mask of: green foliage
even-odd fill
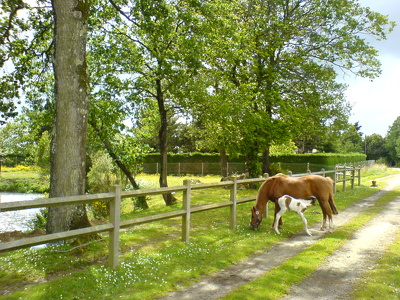
[[[256,160],[248,163],[256,170],[260,164],[258,153],[293,140],[301,151],[306,152],[314,148],[326,152],[342,152],[362,151],[359,135],[347,124],[351,106],[344,100],[344,86],[336,82],[337,70],[345,70],[364,77],[375,78],[381,73],[377,52],[362,35],[384,40],[395,25],[387,17],[363,7],[355,0],[331,0],[328,5],[321,1],[309,1],[300,5],[295,1],[270,1],[267,6],[265,1],[157,1],[151,4],[147,1],[113,1],[97,0],[91,2],[89,23],[88,60],[92,88],[91,97],[90,121],[99,132],[89,135],[89,152],[94,153],[109,142],[113,153],[135,173],[140,172],[140,157],[149,149],[142,145],[146,143],[159,152],[159,128],[168,127],[167,135],[171,142],[167,148],[171,152],[200,150],[217,151],[224,148],[231,157],[242,155]],[[0,25],[6,29],[4,43],[0,43],[1,65],[13,64],[14,68],[4,68],[0,89],[0,111],[11,112],[23,92],[31,109],[28,113],[34,136],[38,137],[51,126],[54,114],[53,93],[54,79],[51,66],[53,51],[53,14],[44,0],[39,0],[35,7],[15,1],[3,1],[4,16],[0,19]],[[390,142],[391,162],[395,161],[396,142]],[[136,138],[135,142],[123,145],[127,132]],[[189,124],[187,128],[178,122],[183,116]],[[168,124],[161,123],[161,112],[165,113]],[[133,128],[125,125],[126,119],[131,119]],[[22,14],[11,13],[25,9]]]
[[[25,117],[20,117],[13,122],[9,122],[4,126],[0,127],[0,156],[5,156],[9,155],[16,156],[24,158],[27,163],[32,162],[35,151],[35,147],[34,138],[29,129],[29,123]]]
[[[298,148],[294,142],[292,141],[285,142],[287,143],[277,145],[275,144],[271,145],[270,150],[270,155],[280,155],[293,154]]]
[[[381,136],[377,134],[374,134],[370,136],[366,136],[364,141],[365,145],[364,144],[368,160],[376,160],[382,159],[387,160],[389,155],[389,153],[385,146],[385,139]]]
[[[218,153],[205,153],[195,152],[191,152],[189,153],[168,153],[168,162],[172,163],[176,163],[180,162],[182,163],[186,162],[190,163],[213,162],[220,162],[220,154]],[[160,161],[160,154],[156,153],[150,153],[145,156],[144,161],[147,163],[156,163]]]
[[[110,192],[111,186],[117,183],[117,179],[115,173],[115,168],[113,164],[112,160],[104,151],[99,151],[93,155],[91,160],[92,164],[91,168],[87,175],[88,181],[88,192],[93,193]],[[110,206],[108,201],[100,201],[98,202],[94,202],[90,204],[91,209],[95,218],[108,217],[110,210]]]
[[[37,213],[35,218],[30,222],[29,226],[33,231],[38,229],[45,230],[47,225],[48,211],[47,209],[41,209],[39,213]]]
[[[44,175],[50,175],[50,146],[51,138],[47,130],[42,135],[38,143],[36,156],[36,164],[41,170],[41,174]]]
[[[92,161],[92,165],[87,175],[89,189],[87,190],[91,193],[109,192],[111,187],[111,186],[115,184],[117,180],[114,172],[115,170],[112,160],[104,151],[99,151],[93,155],[91,161]]]
[[[386,147],[389,152],[389,157],[391,164],[399,164],[400,160],[400,117],[398,117],[390,127],[386,138]]]
[[[333,166],[337,164],[352,163],[361,162],[366,160],[365,154],[355,153],[344,154],[330,153],[318,153],[314,154],[301,154],[281,155],[277,155],[271,156],[271,161],[275,162],[294,163],[305,163],[309,162],[309,163],[325,165],[329,166]]]

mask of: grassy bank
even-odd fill
[[[19,166],[12,168],[5,167],[3,166],[1,170],[0,177],[0,192],[7,192],[30,193],[43,193],[48,192],[49,188],[49,180],[48,176],[41,176],[38,168],[33,167]]]
[[[272,220],[271,216],[261,224],[261,230],[255,232],[248,229],[250,207],[253,203],[239,205],[238,212],[238,229],[229,230],[229,209],[225,208],[192,215],[192,228],[189,244],[180,241],[180,218],[172,219],[134,227],[121,233],[121,265],[115,271],[104,267],[107,256],[107,235],[103,240],[90,243],[86,249],[73,247],[69,245],[56,246],[39,249],[26,249],[0,255],[0,281],[0,291],[5,299],[112,299],[116,298],[139,299],[153,299],[179,287],[188,285],[205,274],[210,274],[231,264],[242,260],[259,251],[267,251],[273,244],[286,238],[296,231],[303,230],[302,225],[295,214],[285,214],[285,221],[292,226],[282,231],[283,235],[279,236],[269,230]],[[343,192],[338,192],[335,198],[339,211],[347,207],[356,201],[375,192],[377,188],[370,188],[371,181],[393,172],[387,169],[375,169],[364,173],[361,187]],[[134,211],[131,199],[124,200],[124,218],[136,217],[179,209],[181,204],[166,208],[161,199],[156,197],[148,200],[150,208],[145,211]],[[221,189],[192,191],[194,204],[222,202],[229,198],[229,190]],[[143,184],[153,185],[158,180],[157,176],[143,175],[137,177]],[[322,216],[318,213],[307,213],[309,225],[321,221]],[[183,177],[169,179],[169,186],[181,185]],[[240,191],[239,197],[255,195],[257,190]],[[204,182],[220,181],[218,177],[196,178]],[[338,238],[345,240],[348,238],[346,229]],[[308,210],[320,213],[320,208],[316,206]],[[358,227],[364,221],[355,221]],[[378,179],[379,187],[384,184]],[[176,195],[179,200],[182,195]],[[329,245],[329,240],[324,242]]]

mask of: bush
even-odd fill
[[[93,155],[92,160],[92,166],[87,176],[88,178],[88,189],[89,193],[96,193],[109,192],[112,185],[117,183],[116,175],[114,173],[114,166],[112,160],[106,152],[99,151]],[[110,207],[109,202],[96,202],[89,204],[95,218],[100,218],[109,216]]]
[[[47,225],[48,211],[48,209],[42,209],[41,208],[40,213],[36,214],[36,216],[33,220],[32,218],[30,225],[29,223],[29,227],[33,230],[32,231],[39,229],[41,229],[45,230]]]

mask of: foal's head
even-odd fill
[[[315,203],[317,199],[315,196],[311,196],[308,200],[311,200],[311,205],[315,205]]]

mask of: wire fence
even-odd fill
[[[208,175],[222,175],[221,167],[221,163],[210,163],[205,162],[201,163],[167,163],[167,175],[185,175],[187,174],[203,176]],[[330,165],[306,163],[288,163],[278,162],[271,165],[280,172],[285,173],[290,172],[294,174],[301,173],[317,172],[323,169],[328,170],[333,170],[338,165]],[[226,166],[227,174],[232,175],[238,174],[246,172],[246,168],[245,163],[239,162],[228,162]],[[143,165],[142,172],[148,174],[160,174],[160,163],[144,163]],[[339,165],[356,165],[365,166],[373,164],[373,160],[365,161],[353,163],[341,164]]]

